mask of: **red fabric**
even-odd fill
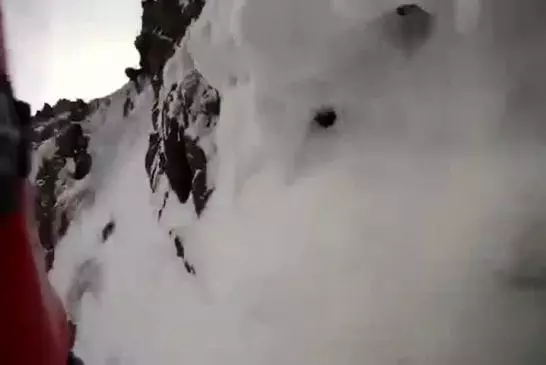
[[[48,282],[46,273],[28,232],[28,223],[23,210],[10,216],[0,216],[0,365],[66,365],[69,348],[68,327],[65,311],[59,299]]]
[[[69,346],[68,324],[64,308],[47,280],[43,258],[40,254],[34,227],[30,227],[32,211],[31,194],[30,186],[24,185],[25,192],[20,211],[8,216],[0,216],[0,365],[66,365],[68,356]],[[0,74],[7,73],[0,0]]]

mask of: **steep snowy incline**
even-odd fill
[[[234,317],[227,307],[217,307],[177,258],[171,238],[157,220],[156,212],[143,163],[143,157],[147,147],[150,116],[149,110],[152,93],[148,88],[144,97],[137,101],[133,123],[118,139],[116,152],[109,155],[110,160],[107,179],[97,192],[94,205],[82,211],[58,247],[57,264],[51,274],[51,279],[65,301],[72,318],[78,325],[77,353],[89,364],[148,364],[154,362],[165,364],[177,364],[186,357],[202,363],[216,362],[224,353],[219,351],[223,345],[228,349],[244,346],[231,331]],[[109,222],[115,222],[110,235],[100,236]]]
[[[82,209],[60,244],[52,278],[79,327],[77,351],[92,365],[206,364],[211,365],[399,365],[495,365],[544,364],[546,357],[543,340],[546,336],[545,207],[546,149],[538,123],[546,114],[541,98],[521,97],[543,90],[542,80],[534,81],[527,72],[546,59],[536,48],[544,42],[543,23],[533,12],[535,0],[482,0],[479,9],[474,1],[444,0],[405,4],[397,0],[208,0],[198,21],[187,29],[172,29],[156,57],[149,57],[152,83],[135,101],[135,108],[123,129],[106,130],[98,142],[111,146],[103,153],[94,206]],[[147,9],[176,9],[185,23],[198,16],[202,1],[147,1]],[[506,45],[530,40],[514,54]],[[501,3],[519,11],[506,14],[494,6]],[[535,57],[533,63],[524,63],[522,55]],[[529,22],[524,34],[517,26]],[[152,26],[156,41],[161,32]]]
[[[30,176],[37,186],[36,211],[40,241],[47,253],[47,265],[50,269],[54,262],[55,247],[59,239],[66,233],[71,221],[82,206],[92,204],[94,193],[100,186],[99,181],[108,175],[108,167],[111,162],[110,156],[114,154],[118,140],[126,130],[132,130],[130,117],[140,93],[141,83],[147,83],[143,78],[136,78],[110,95],[86,103],[80,99],[74,102],[64,99],[59,100],[53,107],[47,104],[34,116],[32,124],[33,154],[33,170]]]

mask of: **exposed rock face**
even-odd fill
[[[93,100],[88,104],[81,100],[72,101],[64,99],[59,100],[53,107],[47,104],[32,118],[32,142],[34,165],[30,178],[34,180],[36,187],[36,201],[35,214],[37,219],[39,240],[46,251],[46,267],[51,270],[54,259],[54,250],[59,239],[65,235],[73,218],[84,202],[92,203],[94,194],[89,188],[87,179],[93,167],[93,155],[90,149],[90,141],[94,132],[108,119],[118,114],[120,119],[130,114],[134,106],[135,88],[129,84],[120,90],[121,95],[114,94],[118,100],[113,106],[109,97]],[[123,98],[130,103],[130,107],[121,114]],[[110,110],[115,106],[115,110]]]
[[[144,72],[152,76],[160,77],[161,72],[165,63],[174,53],[174,47],[184,36],[189,25],[199,16],[205,3],[205,0],[188,0],[184,1],[176,0],[143,0],[142,5],[143,11],[141,32],[135,41],[135,45],[140,55],[140,65]],[[158,83],[156,87],[161,86]]]
[[[164,210],[174,197],[176,204],[185,205],[194,211],[197,218],[201,215],[214,189],[214,183],[208,167],[209,163],[216,155],[216,148],[214,136],[216,123],[220,112],[220,96],[218,91],[204,79],[200,73],[190,65],[186,65],[180,69],[168,81],[162,78],[167,63],[184,63],[182,58],[190,56],[181,51],[181,42],[192,22],[198,18],[205,4],[205,0],[145,0],[143,2],[142,31],[134,43],[141,56],[140,67],[151,76],[155,98],[152,111],[152,130],[149,136],[149,147],[145,157],[145,165],[152,191],[160,198],[161,202],[158,207],[158,219],[162,218]],[[195,275],[195,271],[183,255],[183,237],[171,234],[178,254],[184,262],[188,273]]]
[[[149,138],[149,147],[146,159],[146,168],[150,178],[150,184],[153,191],[157,191],[160,179],[166,177],[179,202],[185,205],[191,196],[196,215],[201,214],[213,190],[207,178],[207,161],[214,156],[216,152],[212,139],[220,107],[220,97],[218,91],[207,84],[198,71],[193,70],[180,82],[172,85],[170,90],[162,100],[161,104],[157,103],[152,114],[154,129]]]
[[[182,57],[180,44],[190,25],[200,14],[205,4],[205,0],[143,0],[142,29],[134,43],[140,55],[140,69],[128,68],[124,71],[133,86],[124,88],[119,107],[119,118],[129,117],[135,107],[135,95],[139,94],[146,80],[150,79],[154,94],[149,145],[145,158],[145,167],[148,174],[151,191],[162,200],[158,207],[158,219],[162,218],[163,211],[169,206],[179,205],[194,212],[196,218],[201,215],[214,189],[214,180],[211,176],[209,164],[216,156],[215,129],[220,110],[220,95],[193,66],[178,70],[167,80],[163,79],[165,65],[170,62],[178,63]],[[92,154],[89,150],[93,119],[96,115],[99,109],[111,108],[109,98],[94,100],[88,104],[80,100],[73,101],[62,99],[52,106],[46,103],[33,119],[32,143],[35,154],[39,156],[38,167],[34,174],[38,192],[36,209],[41,243],[48,252],[48,269],[53,264],[55,244],[66,232],[77,209],[86,196],[93,194],[82,187],[92,168],[93,162]],[[170,236],[189,274],[195,274],[195,270],[183,255],[183,232],[177,231]],[[81,190],[72,195],[72,190],[76,186]]]
[[[74,102],[62,98],[53,108],[47,104],[35,115],[33,123],[34,147],[41,156],[35,178],[37,189],[37,196],[36,213],[40,241],[46,252],[47,268],[51,269],[54,258],[54,250],[57,240],[66,233],[72,213],[71,207],[59,205],[58,197],[75,181],[84,179],[91,170],[92,160],[91,156],[88,152],[89,138],[85,134],[81,124],[89,114],[90,108],[84,101],[78,100]]]
[[[143,9],[141,34],[137,38],[135,44],[141,56],[141,68],[153,77],[156,96],[152,114],[153,131],[149,138],[149,146],[145,163],[149,176],[152,190],[156,190],[159,177],[165,173],[173,190],[181,203],[186,203],[189,197],[193,196],[197,213],[201,212],[210,192],[206,185],[206,153],[197,145],[201,135],[189,135],[188,129],[200,123],[203,117],[206,121],[204,134],[209,134],[214,126],[213,120],[218,116],[220,101],[218,92],[209,85],[195,69],[184,75],[180,75],[179,81],[169,85],[163,84],[162,75],[165,62],[174,55],[178,43],[185,35],[188,27],[200,14],[205,2],[201,0],[180,1],[176,0],[144,0],[142,4]]]

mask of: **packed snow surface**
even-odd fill
[[[222,110],[216,135],[218,150],[216,190],[201,220],[173,208],[169,221],[180,217],[187,253],[198,274],[189,276],[175,255],[171,239],[157,222],[143,164],[150,118],[151,90],[140,95],[131,121],[114,134],[102,135],[108,147],[98,159],[100,183],[93,206],[81,211],[60,246],[52,279],[63,296],[69,298],[77,272],[87,271],[88,289],[79,303],[67,303],[80,325],[77,352],[90,365],[122,364],[265,365],[365,364],[369,365],[544,364],[545,308],[543,291],[522,288],[513,283],[518,258],[530,254],[515,244],[531,222],[543,216],[545,150],[526,135],[511,136],[504,126],[516,117],[505,108],[510,82],[496,46],[478,32],[475,4],[459,5],[449,0],[424,3],[436,17],[436,28],[423,45],[410,52],[400,46],[389,24],[396,21],[389,11],[402,2],[374,0],[209,0],[201,17],[165,68],[165,85],[196,66],[222,94]],[[337,122],[325,130],[312,123],[314,112],[325,105],[337,110]],[[113,218],[117,229],[108,242],[100,243],[99,231]],[[532,242],[523,247],[535,256],[545,251]]]

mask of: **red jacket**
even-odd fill
[[[0,212],[0,365],[66,365],[71,342],[66,314],[61,302],[48,282],[43,254],[39,245],[34,223],[32,206],[33,202],[30,186],[24,179],[26,172],[16,174],[9,174],[10,163],[11,159],[20,159],[22,154],[28,153],[24,144],[20,143],[16,157],[5,138],[13,135],[5,132],[9,128],[17,127],[16,121],[12,119],[13,115],[13,98],[7,75],[1,7],[0,0],[0,76],[2,76],[2,102],[0,106],[0,129],[5,134],[0,141],[0,150],[3,154],[0,165],[8,175],[0,176],[5,184],[0,192],[0,205],[12,207]]]
[[[27,218],[30,214],[21,211],[8,216],[0,216],[0,291],[2,295],[0,302],[0,364],[7,365],[66,365],[70,345],[68,324],[65,312],[61,302],[48,282],[43,255],[39,246],[28,227],[31,223]],[[28,209],[29,204],[21,204],[22,209]],[[21,194],[29,198],[30,194]],[[28,185],[24,188],[29,189]]]

